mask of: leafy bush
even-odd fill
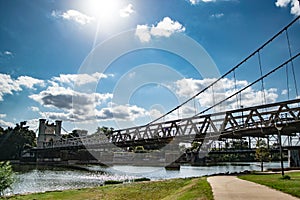
[[[123,182],[123,181],[109,180],[108,180],[104,182],[104,185],[115,184],[122,184]]]
[[[143,146],[139,146],[135,147],[135,148],[134,152],[137,153],[146,153],[147,152],[144,148]]]
[[[292,178],[290,176],[286,175],[282,176],[280,179],[286,180],[290,180]]]
[[[138,178],[133,180],[135,181],[133,182],[139,182],[146,181],[150,181],[152,179],[146,178]]]
[[[0,162],[0,196],[4,195],[4,192],[8,187],[9,189],[14,181],[13,174],[14,174],[11,166],[9,162]]]

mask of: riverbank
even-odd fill
[[[199,178],[190,178],[174,179],[159,181],[143,182],[126,184],[110,185],[105,185],[100,187],[71,190],[37,193],[25,195],[17,195],[10,197],[5,198],[13,200],[16,199],[20,200],[39,199],[45,200],[60,199],[70,200],[93,199],[99,199],[103,200],[107,199],[111,200],[124,199],[130,199],[134,200],[145,199],[174,199],[175,197],[178,199],[188,199],[190,200],[195,199],[212,200],[213,196],[211,188],[206,177]]]
[[[4,198],[7,199],[17,199],[21,200],[38,199],[70,199],[74,200],[79,199],[122,199],[178,199],[199,199],[208,200],[213,199],[213,194],[211,186],[207,180],[207,177],[182,178],[163,180],[159,180],[147,182],[141,182],[117,184],[123,182],[109,181],[102,186],[90,188],[73,189],[69,190],[35,193],[24,195],[16,195]],[[258,172],[232,173],[218,174],[218,176],[223,175],[223,177],[236,177],[263,185],[267,186],[294,196],[296,197],[300,197],[300,171],[285,173],[292,179],[282,179],[280,174],[272,172]],[[208,176],[212,178],[216,176]]]
[[[244,172],[257,171],[260,169],[260,163],[254,163],[221,163],[221,165],[211,166],[202,166],[198,167],[192,166],[181,166],[180,170],[167,170],[163,167],[142,167],[122,165],[107,167],[93,165],[85,166],[80,166],[72,169],[68,168],[51,166],[41,166],[33,165],[27,166],[21,165],[15,166],[16,172],[15,176],[16,180],[11,189],[6,191],[6,195],[20,194],[37,193],[52,191],[85,188],[92,188],[100,186],[107,180],[118,181],[124,181],[129,180],[127,182],[137,178],[148,178],[152,180],[164,180],[178,178],[198,177],[222,174],[226,175]],[[270,162],[272,163],[266,163],[266,168],[276,168],[280,166],[280,163]]]

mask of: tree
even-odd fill
[[[98,131],[95,133],[99,134],[101,133],[106,134],[104,135],[108,138],[110,138],[114,130],[114,128],[110,127],[110,128],[103,126],[102,127],[98,127],[97,130]]]
[[[11,166],[9,162],[0,162],[0,196],[3,196],[6,189],[11,187],[12,183],[14,182],[14,178],[13,176],[14,174]]]
[[[201,146],[202,145],[198,142],[192,142],[191,147],[191,151],[197,152]]]
[[[258,160],[260,162],[261,166],[261,171],[263,171],[263,162],[271,160],[270,159],[270,153],[268,147],[267,149],[267,145],[265,141],[260,139],[257,143],[256,146],[256,151],[255,156],[257,161]]]
[[[23,150],[32,147],[36,146],[36,136],[34,132],[30,130],[25,126],[27,122],[21,122],[19,126],[17,123],[15,128],[8,128],[4,130],[2,129],[1,128],[2,132],[0,135],[0,160],[8,160],[19,159]]]

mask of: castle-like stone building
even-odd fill
[[[39,148],[43,147],[45,142],[47,142],[56,141],[61,139],[61,135],[62,121],[60,120],[56,120],[55,123],[49,124],[47,120],[46,122],[46,119],[39,119],[39,131],[37,141],[37,147]]]

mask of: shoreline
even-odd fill
[[[125,165],[115,165],[116,168],[98,167],[93,167],[94,165],[52,165],[26,165],[16,165],[20,167],[18,171],[21,176],[25,174],[26,179],[22,178],[21,181],[17,181],[13,188],[14,194],[20,194],[35,193],[51,191],[62,191],[74,189],[97,187],[103,184],[104,180],[121,180],[126,183],[131,181],[136,178],[140,178],[144,177],[149,178],[153,181],[160,180],[169,180],[179,178],[188,178],[192,177],[195,178],[222,175],[226,176],[231,175],[239,175],[253,173],[257,173],[258,171],[257,163],[246,163],[242,162],[240,163],[223,163],[215,167],[207,166],[202,167],[187,165],[183,165],[180,170],[167,170],[163,168],[149,168],[141,169],[137,166],[130,166],[129,170]],[[36,171],[38,172],[38,176],[35,182],[35,188],[28,187],[26,186],[30,181],[32,175],[36,177]],[[52,187],[44,186],[43,181],[46,177],[48,181],[53,179],[53,183],[59,185]],[[73,181],[67,182],[67,185],[61,184],[61,181],[69,180],[69,179]],[[82,180],[81,175],[86,176],[90,176],[86,179]],[[278,166],[271,163],[268,167]],[[270,171],[274,168],[265,167]],[[56,178],[58,173],[61,174],[57,180]],[[47,171],[45,176],[43,175],[45,170]],[[103,178],[102,173],[106,176]],[[65,171],[67,175],[63,175]],[[241,167],[234,167],[241,165]],[[83,184],[76,184],[81,182]],[[9,194],[13,194],[11,191]],[[253,167],[246,167],[251,166]],[[89,180],[91,181],[84,181]]]
[[[256,171],[252,171],[244,170],[245,171],[237,172],[225,172],[212,174],[208,175],[196,176],[187,177],[173,178],[155,179],[151,179],[146,181],[133,181],[136,179],[144,179],[142,178],[149,179],[144,177],[140,178],[136,178],[131,180],[125,180],[119,183],[115,184],[115,183],[110,184],[106,184],[104,183],[97,186],[88,187],[72,188],[60,190],[49,190],[38,192],[17,193],[16,194],[8,195],[3,196],[6,197],[10,197],[27,195],[36,194],[42,194],[50,192],[61,192],[71,190],[91,189],[105,186],[110,185],[121,185],[137,183],[146,182],[153,182],[170,181],[180,179],[186,180],[184,179],[190,179],[205,178],[213,176],[230,176],[241,175],[250,174]],[[82,171],[94,172],[98,172],[97,171],[89,170],[86,169]],[[74,169],[80,169],[78,168],[71,168]],[[114,180],[110,180],[108,181],[112,181]]]
[[[253,174],[254,175],[280,174],[280,171],[272,171],[272,170],[263,171],[264,172],[256,171],[254,170],[254,171],[245,170],[240,172],[230,172],[215,173],[215,174],[203,175],[203,176],[184,177],[184,178],[151,179],[145,178],[146,180],[139,181],[138,179],[144,179],[144,178],[137,178],[132,180],[114,181],[112,179],[111,184],[110,181],[107,181],[106,185],[105,183],[99,185],[99,186],[92,186],[92,187],[69,188],[69,189],[63,189],[63,190],[46,190],[46,191],[41,191],[41,192],[27,192],[27,193],[10,194],[2,196],[5,198],[17,197],[17,196],[38,195],[52,192],[65,192],[65,191],[83,190],[83,189],[96,189],[104,186],[109,186],[109,185],[128,185],[128,184],[137,184],[137,183],[150,182],[155,183],[155,182],[175,181],[175,180],[190,180],[191,179],[209,178],[208,177],[213,177],[213,176],[241,176],[241,175],[250,175]],[[300,169],[292,169],[285,170],[285,172],[300,172]],[[137,179],[138,181],[135,181]]]

